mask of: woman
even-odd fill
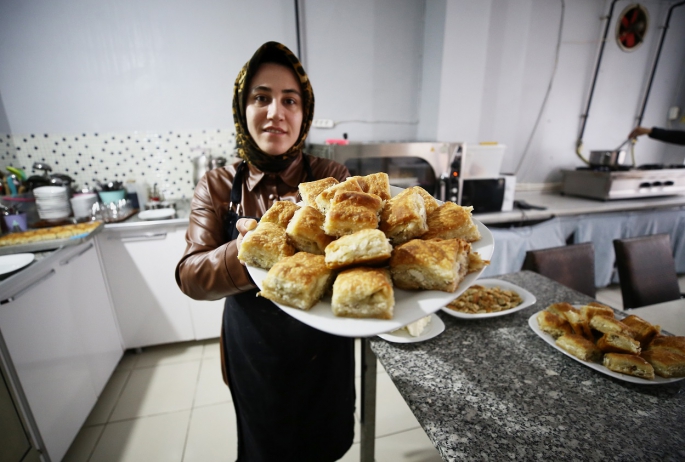
[[[295,320],[266,299],[256,296],[257,291],[245,268],[237,259],[237,250],[244,233],[257,224],[252,220],[236,219],[240,216],[259,217],[277,200],[297,200],[297,186],[301,182],[330,177],[343,181],[350,175],[344,166],[325,159],[303,155],[302,150],[314,113],[314,96],[307,75],[296,57],[284,45],[269,41],[258,49],[239,74],[235,82],[233,108],[238,153],[243,162],[208,172],[197,185],[191,205],[190,223],[186,237],[187,249],[176,269],[177,283],[184,293],[195,299],[210,300],[226,297],[222,329],[222,368],[233,398],[238,424],[238,461],[331,461],[340,459],[352,444],[354,429],[354,340],[324,333]]]
[[[630,139],[634,139],[645,134],[649,137],[653,139],[673,144],[685,145],[685,131],[679,130],[672,130],[655,127],[650,128],[639,126],[632,130],[628,137]]]

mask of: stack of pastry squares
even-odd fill
[[[646,379],[654,379],[655,375],[666,378],[685,377],[685,337],[662,335],[660,326],[654,325],[635,315],[630,315],[622,319],[616,319],[613,309],[596,301],[578,308],[566,303],[557,303],[551,305],[536,315],[540,329],[554,337],[558,346],[581,360],[601,363],[609,370]]]
[[[259,295],[279,303],[305,310],[310,309],[332,287],[332,311],[337,317],[393,319],[394,287],[409,290],[434,290],[454,292],[468,272],[480,270],[489,263],[471,250],[471,243],[481,239],[471,215],[471,208],[449,203],[441,205],[423,188],[411,187],[392,198],[388,175],[383,172],[370,175],[350,177],[344,183],[330,178],[299,184],[301,203],[276,202],[266,213],[255,230],[247,234],[242,242],[238,258],[245,263],[269,270]]]

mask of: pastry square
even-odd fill
[[[481,239],[481,235],[472,219],[471,213],[474,207],[463,207],[452,202],[445,202],[434,211],[428,215],[427,220],[428,231],[422,237],[425,239],[440,238],[445,239],[458,238],[463,239],[469,242],[474,242]]]
[[[394,296],[391,278],[388,270],[383,268],[358,267],[343,271],[337,276],[333,285],[332,306],[332,311],[335,316],[358,318],[392,319],[394,307]]]
[[[411,188],[405,190],[390,200],[386,202],[381,214],[380,228],[392,242],[395,246],[421,236],[429,229],[426,220],[426,212],[425,203],[421,195]]]
[[[339,183],[338,180],[332,177],[328,177],[320,180],[309,182],[299,183],[298,190],[305,205],[316,207],[316,198],[321,192],[330,187]]]
[[[297,250],[319,255],[323,255],[326,248],[333,239],[325,234],[322,228],[325,216],[316,209],[310,206],[305,206],[296,211],[286,229],[286,233]]]
[[[580,310],[582,314],[588,322],[596,315],[602,315],[608,317],[614,317],[614,311],[610,307],[594,302],[589,303],[589,304],[582,306]]]
[[[261,218],[259,222],[265,222],[274,223],[284,228],[286,228],[295,213],[299,208],[296,204],[290,201],[276,201],[265,213]]]
[[[260,222],[256,228],[246,234],[238,251],[238,259],[247,265],[265,269],[269,269],[282,258],[295,254],[295,249],[290,243],[287,237],[285,229],[274,223]]]
[[[607,369],[620,373],[648,379],[654,379],[655,370],[649,362],[639,356],[631,354],[609,353],[604,355],[603,364]]]
[[[262,289],[258,295],[278,303],[303,310],[308,310],[318,302],[330,285],[332,277],[332,271],[327,268],[324,262],[324,257],[320,255],[315,255],[305,252],[299,252],[294,255],[283,258],[270,269],[262,284]]]
[[[543,331],[551,335],[555,338],[561,337],[562,335],[573,334],[573,331],[569,323],[562,317],[548,311],[544,310],[539,312],[536,318],[537,319],[539,328]]]
[[[383,202],[378,196],[362,192],[350,191],[343,191],[339,190],[330,202],[330,208],[326,215],[323,228],[326,234],[337,237],[352,234],[363,229],[376,229],[378,226],[378,215],[383,206]]]
[[[658,348],[642,352],[641,357],[652,365],[656,374],[662,377],[667,378],[685,377],[685,356],[665,349]]]
[[[597,346],[604,352],[631,354],[639,355],[641,351],[640,342],[628,336],[616,333],[605,333],[597,342]]]
[[[626,325],[612,317],[608,317],[600,315],[596,315],[590,320],[589,325],[592,329],[596,330],[604,334],[609,333],[617,333],[632,337],[634,332]]]
[[[357,176],[351,177],[357,181],[364,192],[377,195],[384,201],[391,199],[391,193],[388,173],[380,172],[378,173],[371,174],[364,176]]]
[[[393,248],[384,233],[377,229],[366,229],[342,237],[330,243],[325,249],[325,261],[327,266],[332,269],[338,269],[354,265],[373,265],[383,263],[390,259]]]
[[[660,335],[660,326],[656,325],[656,326],[635,315],[630,315],[620,321],[630,328],[633,333],[633,338],[640,342],[641,346],[643,349],[647,348],[654,338]]]
[[[315,207],[324,214],[326,214],[336,194],[343,191],[358,192],[364,192],[355,178],[349,178],[344,182],[331,186],[322,191],[315,199]]]
[[[439,239],[425,240],[415,239],[395,247],[390,262],[390,268],[393,281],[398,288],[411,289],[438,290],[448,292],[454,292],[467,273],[469,266],[469,255],[471,247],[469,243],[460,239],[443,240]]]
[[[685,337],[681,336],[658,336],[652,340],[647,348],[648,350],[661,349],[665,349],[673,352],[678,354],[685,355]]]
[[[602,354],[598,347],[591,341],[579,335],[573,334],[566,334],[556,339],[555,344],[572,355],[584,361],[592,361],[599,360]]]
[[[424,200],[424,204],[426,211],[427,217],[440,207],[439,202],[430,194],[426,190],[419,186],[413,186],[415,187],[408,188],[418,193]]]

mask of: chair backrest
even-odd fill
[[[594,298],[596,294],[594,260],[594,248],[592,243],[582,243],[545,249],[527,251],[522,270],[530,270],[543,275],[564,285]]]
[[[627,239],[618,239],[613,241],[623,301],[624,308],[635,308],[680,298],[680,290],[668,233],[646,236]]]

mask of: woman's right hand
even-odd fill
[[[256,220],[247,218],[240,218],[236,223],[236,228],[240,234],[236,239],[236,245],[239,250],[245,234],[249,231],[255,229],[258,224]],[[243,261],[240,263],[244,265]]]

